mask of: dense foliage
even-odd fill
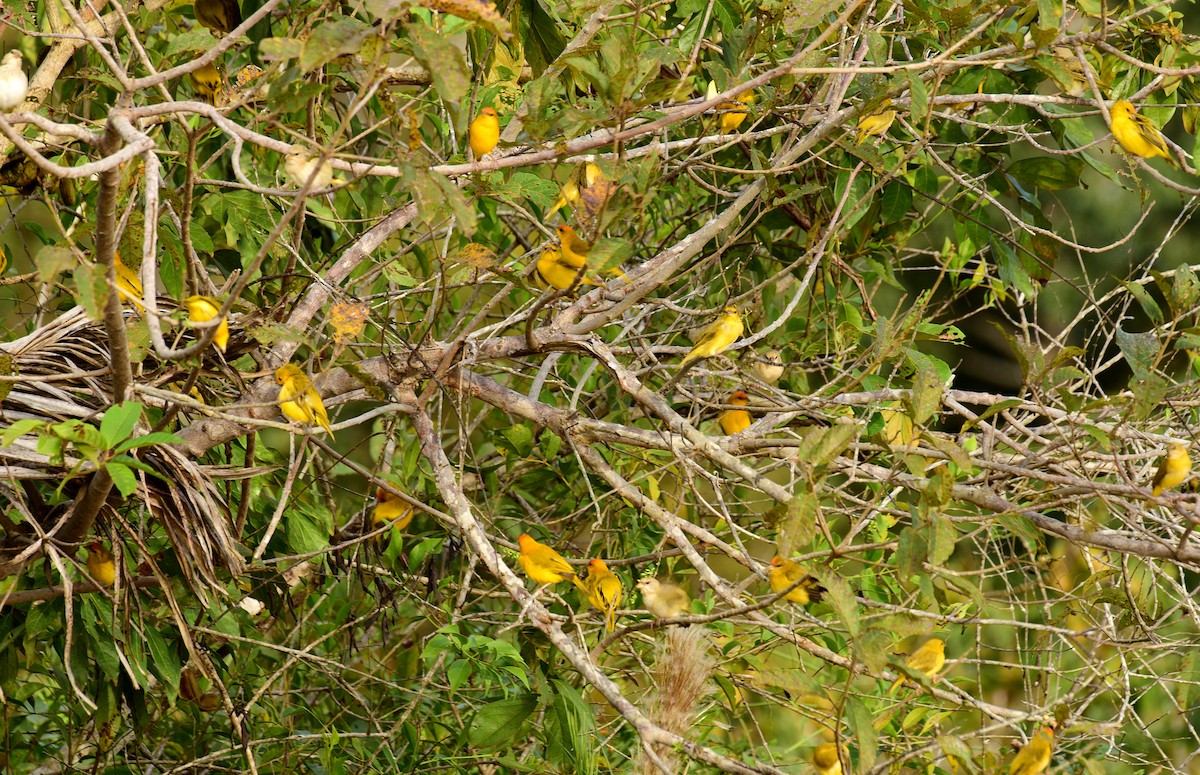
[[[0,685],[6,770],[429,772],[807,772],[821,743],[842,746],[844,772],[998,772],[1041,727],[1055,727],[1051,772],[1196,773],[1200,736],[1197,499],[1189,484],[1152,495],[1149,484],[1169,442],[1189,443],[1196,424],[1200,286],[1185,239],[1194,210],[1197,43],[1171,4],[679,0],[667,3],[435,0],[320,3],[309,0],[60,3],[29,0],[0,7],[2,47],[23,52],[30,99],[0,118],[4,326],[0,354]],[[1109,105],[1119,98],[1183,145],[1150,162],[1121,152],[1109,133]],[[544,588],[525,579],[516,552],[521,533],[557,549],[585,581]],[[684,586],[692,612],[671,625],[648,614],[634,584],[648,575]],[[571,253],[565,223],[579,232],[587,264],[559,291],[538,281],[538,258]],[[614,633],[586,601],[601,557],[624,584]],[[727,351],[678,365],[728,305],[746,326]],[[468,124],[488,106],[501,116],[500,146],[480,160],[467,151]],[[945,641],[946,663],[930,677],[903,657],[933,637]],[[751,427],[726,436],[718,419],[738,389],[747,392]],[[801,563],[797,585],[768,583],[775,555]],[[300,367],[285,397],[303,405],[281,416],[277,368]],[[326,434],[302,388],[309,374],[334,424]],[[200,295],[222,308],[203,317],[183,300]],[[115,553],[116,585],[103,584],[105,548]],[[771,379],[768,351],[782,354],[783,378]],[[222,32],[195,21],[242,16]],[[216,323],[226,313],[231,336],[222,350]]]

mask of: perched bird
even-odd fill
[[[691,606],[690,596],[682,587],[670,581],[661,581],[652,577],[642,578],[636,585],[640,591],[644,605],[651,614],[660,619],[673,618],[687,614],[690,610]]]
[[[138,274],[124,264],[118,255],[114,255],[114,267],[118,294],[122,300],[130,301],[138,310],[144,310],[143,297],[143,287]]]
[[[372,527],[376,530],[388,523],[396,530],[401,531],[407,528],[415,516],[413,507],[406,501],[382,488],[378,488],[376,495],[377,504],[372,512]]]
[[[194,14],[197,21],[202,25],[222,35],[226,35],[241,24],[243,20],[237,0],[194,0]]]
[[[520,550],[518,560],[527,576],[539,584],[546,585],[556,584],[568,580],[578,585],[580,584],[578,577],[571,565],[553,548],[537,541],[527,534],[523,534],[517,539]]]
[[[189,313],[189,321],[193,323],[205,323],[216,319],[219,314],[222,304],[211,297],[200,295],[194,295],[185,299],[183,303]],[[229,340],[229,332],[228,321],[223,318],[218,326],[211,342],[224,354]]]
[[[586,271],[586,260],[578,261],[578,254],[573,252],[568,256],[559,248],[552,245],[543,250],[539,257],[536,267],[539,278],[547,285],[559,290],[570,287],[581,270]],[[585,275],[578,282],[582,285],[599,285]]]
[[[564,257],[573,267],[586,266],[588,254],[591,249],[591,245],[580,237],[571,226],[564,224],[556,228],[559,235],[561,248]]]
[[[683,358],[680,365],[686,364],[693,360],[712,357],[722,352],[739,339],[745,330],[738,309],[734,306],[726,306],[723,310],[721,317],[705,328],[697,338],[693,347]]]
[[[582,206],[586,214],[590,216],[598,212],[616,188],[615,184],[607,179],[598,165],[593,162],[588,161],[574,169],[561,190],[560,197],[546,214],[547,218],[561,208],[569,204],[573,207]]]
[[[748,410],[742,409],[725,409],[719,415],[718,422],[726,436],[731,436],[745,430],[754,422]],[[739,407],[747,406],[750,397],[743,391],[736,391],[729,396],[727,403]]]
[[[771,567],[768,573],[769,584],[773,593],[778,594],[800,581],[797,586],[785,595],[783,599],[805,606],[810,602],[819,603],[825,590],[807,570],[793,561],[776,556],[771,561]]]
[[[114,584],[116,576],[116,566],[112,553],[98,542],[94,542],[88,546],[89,552],[87,560],[88,573],[95,582],[101,586],[108,587]]]
[[[784,371],[783,362],[779,350],[770,349],[753,359],[749,370],[754,377],[768,384],[775,384],[781,377]]]
[[[1160,130],[1147,118],[1137,113],[1136,109],[1129,101],[1119,100],[1112,105],[1110,110],[1113,136],[1126,152],[1147,159],[1160,156],[1174,163]]]
[[[896,111],[890,108],[891,100],[886,98],[879,106],[878,111],[860,117],[857,126],[856,144],[860,144],[869,136],[879,136],[887,132],[896,117]]]
[[[275,383],[281,386],[277,400],[283,415],[293,422],[304,424],[317,424],[332,435],[332,430],[326,409],[318,393],[303,370],[292,364],[284,364],[275,371]]]
[[[1089,86],[1084,68],[1073,49],[1065,46],[1055,46],[1052,51],[1054,60],[1066,73],[1070,79],[1069,83],[1062,83],[1068,95],[1078,97],[1082,96]],[[1060,80],[1056,76],[1054,80]]]
[[[0,113],[9,112],[22,104],[26,99],[28,91],[28,79],[22,68],[22,56],[20,51],[13,49],[6,53],[0,63]]]
[[[830,742],[819,745],[813,751],[811,760],[819,775],[842,775],[843,771],[838,744]]]
[[[469,144],[476,159],[480,159],[494,150],[498,143],[500,134],[499,120],[496,111],[492,108],[488,107],[483,109],[469,125]]]
[[[1044,771],[1050,763],[1054,742],[1054,730],[1050,727],[1044,727],[1016,754],[1009,766],[1008,775],[1038,775]]]
[[[720,107],[726,112],[720,113],[719,126],[722,134],[730,134],[736,131],[748,116],[748,112],[735,109],[755,103],[755,96],[752,91],[747,91],[738,96],[735,101],[724,102]]]
[[[591,559],[588,563],[588,574],[583,583],[586,590],[589,602],[595,607],[605,612],[605,619],[606,631],[611,632],[615,629],[616,611],[619,605],[623,590],[621,580],[608,569],[605,563],[599,559]]]
[[[323,160],[318,156],[314,156],[305,150],[300,149],[290,154],[285,158],[285,172],[292,183],[298,188],[304,188],[312,177],[312,184],[308,187],[310,191],[328,188],[333,183],[333,169],[329,160]]]
[[[211,105],[217,105],[224,86],[224,79],[214,63],[209,63],[188,74],[199,94]]]
[[[1152,496],[1157,497],[1165,491],[1173,488],[1183,483],[1189,476],[1192,465],[1187,445],[1176,443],[1168,444],[1166,456],[1161,462],[1152,481]]]
[[[906,662],[907,667],[915,671],[919,671],[932,679],[944,665],[946,660],[945,651],[945,642],[939,638],[931,638],[909,656]],[[889,695],[905,682],[906,678],[902,676],[892,686],[889,690]]]

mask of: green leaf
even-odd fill
[[[302,72],[308,73],[341,56],[357,53],[368,36],[374,34],[371,27],[356,19],[344,17],[331,17],[333,21],[326,21],[318,26],[302,44],[299,62]]]
[[[1150,294],[1146,287],[1138,282],[1122,281],[1123,286],[1129,294],[1137,300],[1143,311],[1154,324],[1161,324],[1164,319],[1162,309]]]
[[[792,498],[788,501],[786,513],[779,527],[777,535],[777,548],[781,556],[788,557],[799,547],[805,546],[811,541],[817,530],[816,518],[819,502],[806,480],[800,480]]]
[[[1073,157],[1032,157],[1016,160],[1009,166],[1006,172],[1026,188],[1048,190],[1063,190],[1078,187],[1084,164],[1083,160]]]
[[[16,421],[6,429],[0,439],[0,446],[9,447],[19,438],[37,429],[43,429],[47,424],[42,420],[26,418]]]
[[[131,438],[114,448],[114,451],[120,453],[132,449],[164,444],[182,444],[183,440],[178,435],[168,432],[154,432],[145,435]]]
[[[532,431],[526,424],[516,424],[508,427],[503,433],[505,439],[507,439],[513,450],[520,458],[527,458],[531,456],[533,447],[532,448],[533,435]]]
[[[476,714],[468,729],[468,741],[471,746],[485,748],[497,746],[510,740],[521,730],[522,723],[531,715],[538,705],[536,694],[523,694],[515,697],[498,700],[482,706]]]
[[[459,658],[453,661],[447,668],[447,678],[449,686],[451,690],[456,690],[463,686],[471,676],[473,672],[472,664],[467,660]]]
[[[905,402],[914,425],[923,426],[931,419],[940,408],[946,382],[930,358],[916,358],[917,373],[913,376],[913,383],[909,398]],[[916,354],[910,351],[910,356]]]
[[[459,102],[469,91],[471,84],[470,72],[465,63],[461,50],[442,34],[435,31],[426,24],[415,21],[404,26],[413,48],[414,55],[425,67],[429,73],[434,87],[442,99],[454,103]]]
[[[290,511],[285,515],[287,543],[294,552],[303,554],[319,552],[329,547],[329,532],[321,530],[311,517],[305,514],[295,511]]]
[[[128,439],[141,416],[143,406],[139,402],[127,401],[121,404],[112,406],[107,410],[103,416],[100,427],[100,431],[109,449]]]
[[[858,603],[854,592],[846,580],[832,571],[823,569],[816,569],[811,572],[826,589],[825,598],[832,606],[838,616],[845,625],[847,634],[853,639],[859,635],[861,627],[858,612]]]
[[[1145,380],[1150,378],[1153,374],[1154,364],[1160,351],[1158,340],[1153,332],[1132,333],[1118,327],[1115,333],[1115,339],[1117,344],[1135,377]]]
[[[567,42],[566,38],[562,35],[554,18],[545,8],[540,0],[519,0],[517,24],[520,38],[524,45],[524,51],[534,77],[538,78],[546,69],[549,63],[557,60],[565,49]]]
[[[881,222],[886,225],[899,221],[906,216],[912,206],[913,196],[910,186],[894,181],[885,186],[880,194],[879,201]]]
[[[37,268],[39,281],[43,283],[50,283],[56,281],[60,275],[75,267],[79,262],[74,253],[65,247],[48,245],[39,249],[33,260]]]
[[[103,320],[103,312],[108,293],[104,267],[97,264],[79,264],[75,270],[73,279],[76,290],[76,298],[79,304],[91,319],[98,321]]]
[[[153,671],[166,686],[177,692],[181,673],[181,667],[176,650],[168,646],[166,639],[153,627],[148,625],[143,628],[151,659],[150,664]]]
[[[128,497],[132,495],[137,491],[138,483],[136,476],[130,468],[123,464],[110,461],[104,467],[112,479],[114,484],[123,497]]]

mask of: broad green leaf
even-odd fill
[[[521,730],[523,722],[537,709],[537,694],[523,694],[515,697],[498,700],[482,706],[476,714],[468,729],[468,742],[473,746],[484,748],[500,745],[510,740]]]
[[[405,26],[415,57],[425,66],[440,97],[448,102],[457,103],[468,93],[471,83],[470,72],[465,63],[461,50],[442,34],[438,33],[424,23],[414,21]]]
[[[100,427],[100,432],[109,448],[115,447],[122,442],[128,439],[141,416],[142,404],[131,401],[127,401],[121,404],[109,407],[103,416]]]

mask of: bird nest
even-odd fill
[[[5,481],[0,490],[9,514],[14,509],[25,519],[19,524],[6,523],[0,562],[11,563],[17,556],[34,556],[29,550],[42,537],[64,539],[59,532],[70,520],[62,518],[75,508],[97,468],[95,460],[76,453],[70,444],[47,443],[50,426],[74,420],[96,428],[112,402],[110,375],[111,355],[104,326],[88,318],[83,309],[76,306],[23,338],[0,344],[0,437],[22,420],[35,428],[0,447],[0,459]],[[129,499],[140,504],[165,527],[186,580],[194,590],[219,589],[218,568],[239,575],[244,564],[230,525],[229,511],[209,469],[189,458],[181,446],[154,444],[125,452],[157,475],[136,471],[136,491]],[[40,502],[37,489],[24,482],[60,482],[57,492],[78,492],[75,502],[48,508]],[[144,414],[132,431],[132,437],[144,436],[152,429]],[[149,371],[157,365],[148,361],[142,365]],[[115,490],[108,502],[114,504]]]

